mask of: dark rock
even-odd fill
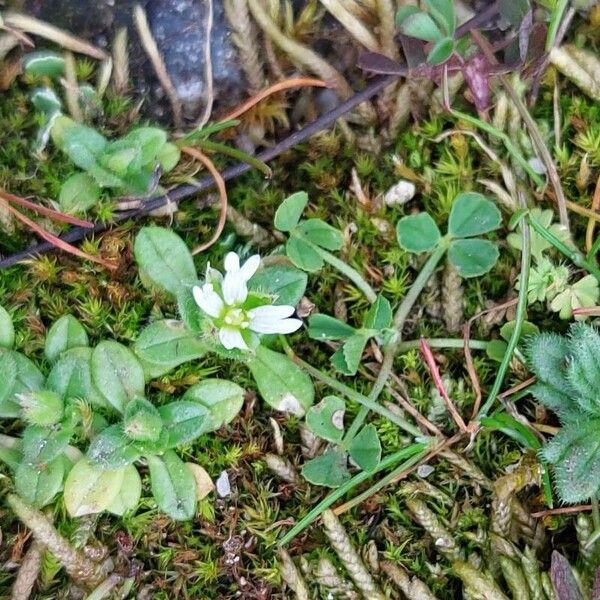
[[[187,117],[193,118],[202,110],[207,99],[207,87],[205,79],[206,64],[205,60],[206,26],[208,15],[207,0],[150,0],[146,7],[148,19],[152,32],[165,62],[170,77],[184,108]],[[213,0],[213,21],[211,37],[211,57],[213,76],[214,98],[223,106],[237,103],[245,93],[245,83],[237,57],[237,52],[231,40],[231,35],[221,1]]]

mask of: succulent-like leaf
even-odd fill
[[[556,597],[560,600],[584,600],[584,596],[581,591],[577,579],[569,562],[562,554],[554,550],[551,559],[550,576]]]
[[[50,328],[47,334],[44,349],[46,358],[51,362],[55,362],[63,352],[72,348],[89,346],[89,342],[87,334],[85,330],[79,321],[71,315],[64,315],[55,322]]]

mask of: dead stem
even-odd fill
[[[135,24],[141,43],[167,96],[171,105],[175,126],[180,130],[183,126],[182,107],[176,91],[170,78],[164,62],[160,53],[149,26],[145,10],[139,4],[135,4],[133,11]]]
[[[593,238],[594,234],[596,219],[594,219],[590,216],[587,226],[586,231],[586,251],[590,252],[592,248],[594,240]],[[595,212],[600,209],[600,175],[597,180],[595,189],[591,205],[591,210]]]
[[[39,574],[42,562],[42,558],[44,550],[44,546],[39,540],[34,540],[25,555],[22,561],[11,591],[11,600],[26,600],[30,597]]]

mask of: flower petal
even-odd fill
[[[240,265],[239,256],[234,252],[229,252],[226,256],[224,260],[224,267],[226,272],[236,272],[240,270]]]
[[[301,327],[303,323],[301,320],[293,318],[286,318],[278,320],[260,320],[254,319],[250,324],[249,328],[258,333],[270,334],[275,333],[286,334],[295,332]]]
[[[243,338],[241,333],[238,329],[229,327],[222,327],[219,331],[219,338],[223,346],[228,350],[236,348],[247,351],[248,347]]]
[[[252,256],[242,265],[240,269],[240,273],[243,277],[246,282],[255,274],[259,267],[261,262],[260,255],[257,254]]]
[[[223,275],[217,270],[211,267],[210,262],[207,262],[206,270],[205,275],[205,279],[206,283],[214,283],[221,284],[223,279]]]
[[[276,320],[288,317],[294,313],[295,309],[293,306],[287,305],[265,305],[252,309],[249,313],[250,318],[257,318],[263,320]]]
[[[223,297],[227,305],[232,306],[242,304],[246,300],[248,293],[246,282],[241,275],[239,271],[227,271],[227,272],[223,280],[222,289]]]
[[[196,303],[203,312],[212,317],[217,317],[221,314],[224,304],[221,298],[214,290],[212,284],[205,284],[201,289],[198,285],[193,287],[193,296]]]

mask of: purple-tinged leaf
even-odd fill
[[[464,63],[463,74],[466,82],[472,94],[474,103],[478,112],[483,113],[487,111],[490,105],[490,75],[492,66],[482,54],[477,54]]]
[[[590,600],[600,600],[600,569],[597,569],[595,575],[593,584],[590,597]]]
[[[569,562],[563,555],[556,551],[553,551],[551,559],[550,578],[556,594],[557,600],[584,600],[583,596]]]
[[[407,71],[406,67],[395,61],[381,54],[373,52],[364,52],[359,55],[357,65],[362,69],[366,71],[380,74],[397,75],[406,75]]]

